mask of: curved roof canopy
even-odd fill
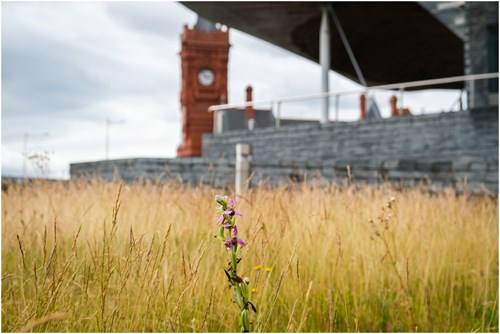
[[[329,2],[334,9],[361,70],[369,86],[464,75],[463,44],[462,40],[416,2]],[[306,58],[319,63],[319,35],[322,7],[327,2],[181,2],[182,4],[208,20],[226,25],[264,40]],[[359,83],[357,75],[335,26],[330,19],[331,43],[331,70]],[[441,88],[460,88],[464,85],[455,83],[437,86]]]

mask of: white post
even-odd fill
[[[222,133],[223,131],[223,116],[224,110],[215,110],[214,113],[214,127],[213,132],[217,134],[218,133]]]
[[[275,123],[275,127],[278,128],[281,126],[281,101],[278,101],[277,103],[277,107]]]
[[[235,182],[235,194],[240,195],[244,187],[244,183],[248,180],[250,173],[250,145],[241,143],[236,145],[236,149]]]
[[[255,126],[255,120],[254,118],[250,118],[249,120],[248,118],[248,130],[253,131]]]
[[[323,93],[329,93],[329,78],[328,76],[331,62],[330,61],[330,38],[329,17],[327,8],[323,6],[322,13],[322,17],[320,29],[320,62],[322,69],[321,81],[322,85],[321,87]],[[329,105],[329,97],[325,96],[322,102],[322,110],[321,123],[323,124],[328,123]]]
[[[218,110],[214,110],[213,113],[213,133],[218,133]]]

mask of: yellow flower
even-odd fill
[[[272,267],[266,267],[265,270],[266,272],[270,272],[272,269]]]
[[[256,288],[252,288],[251,291],[251,292],[255,292],[258,290]]]
[[[255,265],[255,270],[259,270],[262,269],[262,265],[257,265],[256,267]]]

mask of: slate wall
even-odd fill
[[[283,183],[308,181],[316,184],[351,182],[377,183],[387,181],[414,185],[421,181],[440,187],[451,185],[460,189],[464,182],[471,191],[489,191],[498,194],[498,109],[480,111],[447,113],[323,125],[315,124],[282,127],[278,129],[257,129],[253,131],[236,131],[203,136],[203,157],[197,158],[164,159],[142,158],[71,164],[70,169],[71,177],[98,177],[106,179],[117,177],[130,181],[143,177],[163,181],[170,179],[180,179],[191,184],[207,184],[225,187],[234,183],[235,146],[239,143],[248,143],[251,147],[252,186],[262,182],[272,185]]]
[[[308,125],[249,131],[204,135],[203,146],[204,157],[208,159],[228,158],[235,155],[235,144],[240,143],[248,143],[251,147],[252,171],[256,174],[251,183],[267,180],[270,184],[276,184],[288,178],[299,179],[309,178],[341,181],[347,177],[347,165],[354,180],[375,183],[384,180],[409,183],[430,180],[437,186],[457,185],[467,180],[469,188],[475,190],[480,189],[482,184],[491,191],[498,192],[498,111],[493,109],[479,111],[448,113],[324,125]]]
[[[142,178],[160,182],[164,182],[170,180],[178,180],[193,185],[207,184],[217,186],[224,187],[234,183],[234,161],[219,159],[216,161],[211,161],[201,158],[135,158],[131,159],[123,159],[78,163],[70,164],[70,174],[72,179],[81,177],[86,178],[94,178],[107,180],[122,179],[126,182],[138,181]]]

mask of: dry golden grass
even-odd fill
[[[485,197],[457,196],[451,191],[433,195],[417,190],[396,191],[390,187],[314,188],[299,186],[293,188],[253,189],[237,199],[237,207],[244,215],[238,219],[239,235],[249,243],[241,252],[240,275],[250,277],[251,299],[258,308],[258,314],[249,314],[253,332],[389,331],[498,331],[498,201]],[[90,332],[109,331],[135,332],[150,331],[228,332],[238,330],[239,313],[223,270],[228,260],[228,254],[221,242],[214,237],[217,231],[214,195],[219,191],[208,188],[195,188],[173,183],[168,185],[124,185],[119,196],[119,183],[77,181],[67,184],[42,182],[27,186],[10,186],[2,195],[2,330],[9,332],[21,330]]]

